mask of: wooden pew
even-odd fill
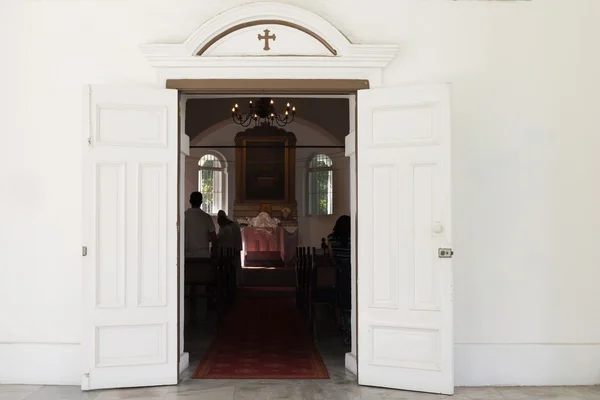
[[[186,324],[196,320],[198,314],[197,301],[204,299],[206,302],[207,309],[209,304],[216,302],[217,286],[217,280],[218,272],[216,260],[212,258],[189,258],[185,260],[185,271],[184,282],[186,305],[188,305],[190,310],[189,317],[189,321],[185,321]]]
[[[236,271],[233,259],[234,252],[232,248],[220,248],[217,253],[219,255],[215,258],[192,258],[186,259],[185,270],[185,295],[186,299],[191,300],[190,309],[190,313],[191,319],[198,315],[198,310],[196,306],[197,301],[205,298],[207,309],[213,307],[217,313],[217,319],[221,318],[224,312],[233,304],[237,287],[236,282]]]
[[[315,333],[315,306],[320,305],[326,305],[335,312],[337,323],[343,339],[346,344],[350,344],[351,336],[350,330],[351,296],[349,291],[350,265],[338,266],[327,251],[304,247],[296,247],[296,305],[306,319],[308,327]]]
[[[337,269],[333,264],[330,257],[322,251],[318,251],[313,247],[309,274],[307,314],[309,326],[315,335],[316,340],[315,312],[318,305],[326,305],[331,311],[335,310],[337,302],[336,300],[337,296],[336,288],[337,284]]]
[[[336,266],[337,276],[337,305],[336,309],[339,327],[345,344],[350,346],[351,342],[351,315],[352,311],[351,300],[351,267],[350,260],[345,261],[338,261],[342,265]]]
[[[233,248],[219,248],[219,255],[217,264],[218,278],[218,291],[220,300],[218,309],[220,315],[224,312],[233,304],[235,297],[237,287],[236,282],[236,270],[234,260],[234,252]]]

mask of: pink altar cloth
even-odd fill
[[[298,241],[298,227],[279,227],[270,229],[268,228],[258,228],[247,226],[242,228],[242,239],[244,251],[244,258],[250,253],[256,254],[264,252],[265,254],[277,252],[285,265],[289,265],[293,262]]]

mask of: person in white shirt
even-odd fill
[[[239,287],[241,283],[242,274],[241,267],[241,252],[243,248],[242,243],[242,237],[240,225],[228,218],[224,210],[220,210],[218,213],[218,222],[220,226],[219,237],[220,241],[221,231],[225,225],[226,227],[223,234],[223,240],[227,240],[234,251],[234,263],[237,271],[236,274],[236,279]]]
[[[211,251],[209,243],[212,243],[213,252],[217,247],[217,237],[213,220],[210,215],[201,209],[202,199],[202,194],[199,192],[193,192],[190,196],[190,200],[191,208],[185,211],[185,252],[186,258],[207,258],[211,257]]]

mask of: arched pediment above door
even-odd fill
[[[197,52],[196,56],[318,56],[336,56],[338,52],[325,38],[303,26],[289,21],[273,19],[264,19],[244,22],[224,30],[211,39]]]
[[[335,69],[340,72],[346,69],[355,71],[336,75],[344,75],[346,79],[357,77],[368,77],[385,67],[395,56],[397,49],[396,44],[353,44],[337,28],[321,17],[301,8],[285,4],[270,2],[259,2],[247,4],[231,9],[212,18],[201,25],[183,43],[167,44],[145,44],[140,47],[151,65],[161,70],[163,76],[185,78],[186,73],[182,72],[182,68],[222,69],[226,68],[253,67],[272,68],[274,72],[269,75],[275,78],[278,73],[284,78],[283,72],[292,68],[321,68],[323,77],[331,76],[325,72]],[[227,70],[215,71],[215,76],[224,77]]]

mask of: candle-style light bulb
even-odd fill
[[[236,110],[238,108],[238,104],[236,103],[234,107]]]
[[[290,103],[288,102],[286,106],[287,107],[289,108],[290,107]]]
[[[287,116],[288,116],[288,112],[286,109],[285,114]]]
[[[294,107],[296,106],[292,107],[292,112],[295,113],[296,111],[296,107]]]
[[[235,113],[236,111],[235,107],[233,108],[232,109],[232,113]]]
[[[274,104],[274,100],[272,98],[270,101],[271,106],[272,105]]]
[[[249,104],[252,105],[253,103],[252,99],[251,101],[250,99]]]

